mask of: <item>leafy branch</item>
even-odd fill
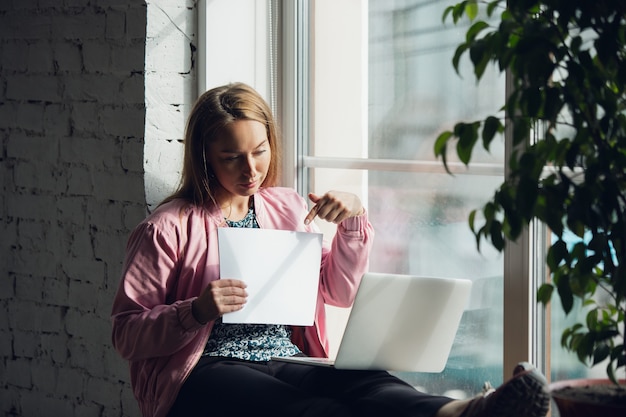
[[[531,221],[539,220],[557,236],[545,255],[553,283],[544,284],[538,291],[538,300],[547,305],[556,291],[565,313],[571,313],[576,298],[588,311],[584,323],[578,323],[563,332],[562,345],[577,354],[581,362],[593,365],[608,359],[607,375],[616,383],[615,369],[626,368],[626,351],[624,347],[624,320],[626,305],[626,88],[626,3],[613,1],[557,0],[546,1],[518,0],[481,2],[470,0],[461,2],[446,9],[443,20],[451,18],[455,24],[466,18],[471,22],[464,41],[456,49],[451,62],[458,74],[462,57],[469,56],[478,83],[489,65],[496,65],[500,71],[510,74],[512,88],[502,107],[506,117],[488,116],[483,120],[457,123],[452,130],[440,133],[433,149],[448,171],[447,148],[453,144],[460,160],[466,165],[470,163],[473,149],[480,143],[487,151],[495,138],[502,137],[506,125],[511,127],[513,148],[506,177],[491,199],[481,209],[470,212],[469,223],[479,248],[482,238],[499,250],[503,250],[508,240],[516,240]],[[533,125],[545,128],[542,139],[531,142],[529,134]],[[566,244],[566,230],[578,237],[573,244]],[[497,12],[500,19],[498,25],[492,24]],[[481,7],[485,11],[486,21],[480,18]]]

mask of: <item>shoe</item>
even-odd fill
[[[543,417],[548,413],[550,402],[550,396],[546,379],[541,373],[528,363],[522,362],[516,366],[511,379],[495,390],[488,385],[483,389],[483,394],[473,399],[461,415],[461,417]]]

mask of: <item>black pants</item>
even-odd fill
[[[432,417],[439,408],[452,399],[446,397],[432,396],[419,392],[405,382],[386,372],[370,371],[350,371],[281,362],[252,362],[227,358],[203,357],[196,366],[181,389],[168,417],[206,417],[220,415],[232,417],[240,416],[329,417],[365,416],[396,417],[408,416],[415,417]]]

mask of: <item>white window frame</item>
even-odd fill
[[[535,269],[538,257],[537,251],[533,243],[537,228],[533,226],[530,230],[525,230],[518,242],[508,244],[504,254],[504,298],[503,380],[507,380],[516,364],[521,361],[530,361],[545,372],[545,354],[542,348],[544,339],[541,335],[543,319],[534,296],[537,285],[532,273]],[[381,159],[316,157],[303,154],[298,157],[300,164],[299,172],[308,168],[325,168],[379,170],[391,170],[405,172],[446,173],[440,161],[385,160]],[[473,175],[501,175],[508,167],[498,167],[491,164],[472,164],[469,170],[461,163],[450,163],[451,172]],[[350,16],[361,16],[367,20],[367,2],[356,1],[342,2],[343,6],[357,8],[348,12]],[[507,129],[505,149],[506,161],[511,152],[512,136],[511,131]],[[343,19],[343,32],[358,32],[361,27],[344,27],[352,21]],[[330,26],[328,22],[320,22],[320,14],[315,14],[316,24],[326,28]],[[311,0],[318,5],[333,0]],[[315,102],[314,98],[305,103]],[[362,88],[367,89],[367,84]],[[290,19],[296,20],[295,16]]]
[[[343,0],[339,3],[329,0],[214,0],[208,9],[206,0],[200,0],[198,6],[200,16],[199,27],[199,89],[201,93],[208,87],[239,79],[250,83],[267,98],[271,96],[271,90],[275,89],[276,97],[271,102],[279,119],[284,139],[283,185],[296,187],[300,193],[304,192],[308,183],[307,172],[310,168],[333,168],[351,170],[390,170],[408,172],[446,173],[440,161],[426,161],[370,159],[364,157],[344,158],[309,156],[308,146],[312,131],[311,117],[320,117],[318,107],[316,116],[309,105],[324,104],[332,97],[316,92],[315,77],[325,70],[320,67],[323,58],[309,54],[314,40],[309,38],[309,23],[312,17],[316,19],[315,24],[329,27],[330,22],[319,22],[320,16],[315,9],[332,3],[338,14],[347,13],[367,22],[367,2],[359,0]],[[503,381],[508,379],[514,366],[520,361],[530,361],[546,372],[543,330],[544,319],[535,300],[538,265],[541,258],[534,243],[539,235],[534,225],[514,244],[508,244],[504,254],[504,346]],[[268,52],[267,33],[268,27],[260,22],[267,18],[269,14],[280,21],[279,66],[268,76],[267,55],[258,53],[262,43]],[[472,164],[469,171],[461,164],[450,163],[449,167],[454,172],[482,175],[501,175],[508,167],[499,167],[488,164]],[[237,24],[237,31],[243,32],[239,43],[225,42],[221,31],[228,31],[230,25],[242,17],[245,2],[249,5],[245,20],[257,22],[246,27]],[[505,161],[511,153],[512,135],[508,129],[505,136]],[[255,73],[232,73],[233,65],[240,66],[247,62],[248,71],[254,66]],[[220,73],[209,69],[212,63],[220,63],[225,71]],[[350,107],[366,113],[367,108],[360,102]],[[273,77],[282,81],[273,88],[267,80]],[[353,31],[361,31],[363,22],[351,21],[358,26]],[[362,91],[367,91],[367,74],[365,73],[365,85],[361,84]],[[352,20],[343,20],[342,32],[349,30],[344,26]],[[360,63],[367,69],[367,57]],[[252,50],[253,54],[245,55],[244,50]],[[355,117],[366,120],[367,114]],[[232,50],[239,52],[233,58]],[[349,13],[345,8],[355,8]],[[211,25],[211,32],[205,31]]]
[[[198,49],[198,86],[199,94],[211,88],[232,82],[242,81],[252,86],[267,100],[269,96],[268,39],[268,29],[267,18],[268,0],[199,0],[198,5]]]

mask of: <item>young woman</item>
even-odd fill
[[[277,186],[280,153],[277,128],[268,106],[256,91],[244,84],[238,83],[212,89],[199,98],[189,118],[185,139],[184,163],[180,187],[135,229],[129,238],[122,276],[112,313],[114,347],[129,361],[134,393],[144,417],[245,416],[255,415],[288,416],[474,416],[541,417],[547,412],[548,398],[543,377],[535,370],[518,369],[514,377],[491,395],[468,401],[457,401],[444,397],[426,395],[386,372],[348,371],[271,361],[272,356],[304,355],[325,357],[328,353],[324,304],[350,307],[367,264],[374,232],[359,198],[349,193],[330,191],[323,195],[308,194],[312,207],[293,190]],[[249,227],[316,232],[315,217],[337,224],[337,232],[331,242],[324,242],[314,325],[309,327],[270,325],[223,324],[221,315],[242,309],[246,301],[246,284],[236,277],[220,277],[216,229],[220,227]]]

